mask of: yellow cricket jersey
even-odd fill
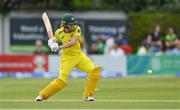
[[[73,56],[81,54],[82,50],[81,52],[81,38],[82,40],[81,35],[81,28],[79,26],[75,25],[75,30],[69,33],[64,32],[63,28],[60,28],[56,30],[55,35],[56,41],[60,41],[62,42],[62,46],[63,45],[69,42],[69,40],[70,42],[73,36],[78,36],[79,38],[79,40],[72,46],[68,48],[64,48],[62,54],[65,55],[71,55]]]

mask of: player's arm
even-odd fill
[[[84,37],[81,36],[79,40],[81,48],[82,49],[85,45],[85,41]]]
[[[77,36],[73,36],[73,38],[71,39],[72,40],[67,43],[61,46],[61,49],[68,48],[74,45],[79,39],[79,37]]]
[[[59,50],[58,42],[59,40],[59,35],[61,32],[61,30],[59,29],[57,30],[56,31],[54,37],[50,38],[48,41],[48,46],[52,49],[50,50],[55,51]]]
[[[75,31],[74,35],[71,40],[70,42],[69,40],[69,42],[65,44],[60,47],[61,49],[68,48],[72,46],[77,42],[79,41],[81,35],[81,31],[80,27],[77,27]]]
[[[61,29],[57,29],[53,38],[56,42],[59,42],[61,38],[60,37],[61,32],[62,34],[62,29],[60,28]]]

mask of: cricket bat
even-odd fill
[[[53,32],[52,28],[51,23],[48,16],[46,12],[45,11],[42,15],[42,18],[47,32],[48,36],[49,39],[53,37]]]

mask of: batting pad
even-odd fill
[[[85,98],[89,96],[93,96],[97,83],[100,78],[100,72],[101,68],[102,67],[98,66],[97,67],[96,66],[88,76],[88,80],[87,81],[85,90],[83,94],[83,98],[84,96]]]
[[[42,97],[46,100],[47,99],[54,94],[66,86],[66,83],[61,79],[58,78],[53,81],[45,88],[39,93],[40,96],[44,96]]]

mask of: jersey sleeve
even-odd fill
[[[77,26],[75,31],[74,36],[78,36],[76,37],[81,38],[81,28],[78,26]]]
[[[55,32],[55,35],[54,36],[57,42],[61,40],[61,35],[60,35],[62,31],[61,27],[59,30],[58,28]]]

